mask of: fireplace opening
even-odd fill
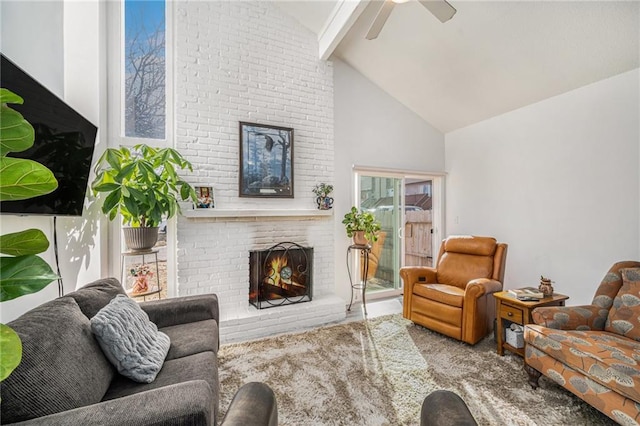
[[[311,301],[312,297],[312,286],[313,248],[303,246],[290,242],[281,242],[265,250],[258,250],[250,251],[250,277],[249,302],[259,309],[304,302]]]

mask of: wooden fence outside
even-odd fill
[[[432,213],[429,209],[422,211],[410,211],[406,213],[406,222],[404,228],[404,238],[406,258],[404,264],[407,266],[432,266],[433,261],[432,256]],[[392,211],[376,212],[376,218],[380,221],[381,225],[382,231],[387,233],[379,260],[379,264],[376,273],[376,278],[393,282],[394,280],[394,272],[393,245],[396,232]]]

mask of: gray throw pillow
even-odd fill
[[[168,336],[158,330],[156,325],[150,321],[147,315],[136,302],[125,295],[118,295],[91,319],[91,328],[107,358],[111,361],[120,374],[137,382],[146,383],[152,383],[161,369],[170,346],[170,340]]]

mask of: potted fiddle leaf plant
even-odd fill
[[[368,243],[377,241],[378,235],[377,235],[381,228],[381,224],[377,221],[375,217],[371,212],[359,210],[354,205],[348,213],[346,213],[342,222],[345,225],[347,236],[353,239],[354,244],[359,245],[367,245]]]
[[[7,89],[0,87],[0,168],[2,175],[0,182],[0,201],[9,201],[24,200],[50,193],[57,189],[58,183],[51,171],[41,164],[31,160],[9,157],[8,153],[25,151],[33,145],[35,138],[34,128],[19,113],[6,104],[23,104],[23,99]],[[49,241],[42,231],[37,229],[29,229],[22,231],[0,236],[0,277],[0,303],[39,291],[58,278],[49,265],[37,255],[47,250],[49,246]],[[22,343],[17,333],[7,325],[0,323],[0,346],[2,353],[0,357],[0,383],[20,364],[22,356]]]
[[[94,196],[100,193],[107,193],[102,208],[103,213],[107,214],[110,220],[114,220],[119,213],[122,219],[125,242],[129,250],[142,251],[152,248],[157,241],[159,226],[162,220],[170,218],[181,212],[179,200],[197,202],[197,196],[193,187],[179,176],[177,169],[192,171],[192,165],[177,150],[170,148],[158,149],[141,144],[133,147],[108,148],[97,162],[95,169],[96,176],[91,186]]]

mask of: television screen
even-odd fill
[[[0,87],[7,89],[22,97],[25,102],[21,105],[11,104],[10,107],[21,113],[26,120],[35,128],[35,144],[27,151],[7,154],[11,157],[26,158],[39,162],[50,169],[58,181],[58,188],[50,194],[20,201],[10,201],[0,202],[0,213],[15,214],[69,216],[81,216],[91,169],[97,131],[95,126],[3,55],[0,55]]]

